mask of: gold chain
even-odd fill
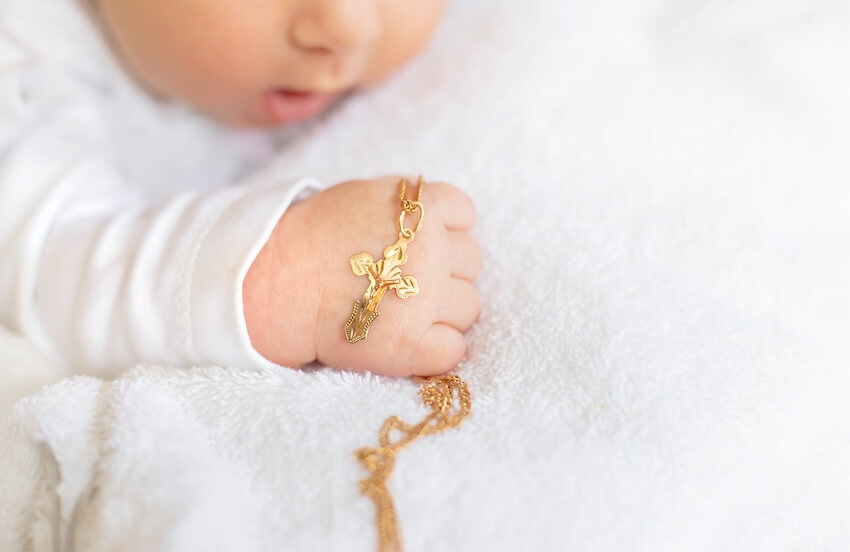
[[[407,179],[402,179],[401,183],[400,198],[403,210],[411,214],[416,210],[416,204],[421,205],[421,197],[424,180],[422,176],[420,176],[417,185],[417,196],[415,202],[410,200],[405,197],[406,195],[407,188],[409,184]]]
[[[362,448],[356,452],[356,456],[372,475],[360,483],[361,492],[375,503],[379,552],[401,552],[402,544],[397,516],[391,495],[387,487],[387,481],[392,473],[397,452],[422,436],[447,430],[458,426],[469,415],[471,408],[471,396],[467,385],[458,375],[445,375],[428,378],[414,378],[423,384],[418,393],[427,407],[431,407],[431,413],[421,422],[415,425],[406,424],[397,416],[389,417],[382,425],[379,435],[379,446],[372,448]],[[401,433],[397,438],[393,439],[392,432]]]

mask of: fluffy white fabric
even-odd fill
[[[470,334],[470,354],[459,370],[473,392],[473,414],[458,431],[424,439],[400,454],[391,484],[408,550],[847,550],[850,546],[850,423],[848,164],[847,6],[837,1],[735,2],[570,2],[456,1],[430,51],[384,86],[355,98],[293,138],[278,159],[281,179],[310,173],[327,182],[394,171],[454,181],[475,196],[480,216],[476,231],[485,251],[482,318]],[[417,421],[425,414],[413,382],[332,370],[243,372],[213,366],[184,371],[141,365],[112,383],[88,377],[67,378],[15,404],[0,427],[0,550],[49,549],[51,541],[82,550],[371,550],[375,544],[374,510],[357,489],[364,472],[351,453],[375,442],[381,421],[393,413]],[[50,378],[50,368],[11,336],[2,336],[0,359],[6,399]]]

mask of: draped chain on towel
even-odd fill
[[[424,385],[418,392],[426,406],[430,407],[432,411],[423,421],[415,425],[409,425],[396,416],[389,417],[382,425],[379,436],[380,445],[373,448],[362,448],[356,452],[356,456],[372,474],[360,484],[361,492],[374,502],[376,509],[376,520],[379,539],[378,544],[378,552],[401,552],[402,546],[397,517],[390,492],[387,487],[387,482],[392,472],[397,452],[422,436],[443,431],[457,427],[469,415],[471,408],[471,396],[467,385],[457,374],[427,378],[415,378]],[[395,431],[400,432],[401,436],[395,441],[390,434]],[[459,404],[455,409],[455,396]]]

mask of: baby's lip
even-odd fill
[[[337,92],[321,92],[305,91],[292,89],[278,88],[265,93],[262,98],[262,111],[270,124],[285,124],[309,119],[319,114],[327,108],[341,94]]]

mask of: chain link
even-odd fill
[[[407,189],[410,184],[407,179],[401,179],[401,189],[400,193],[401,211],[399,218],[399,230],[400,238],[404,239],[408,242],[412,241],[417,233],[421,230],[424,219],[424,207],[421,201],[421,197],[425,179],[421,176],[418,178],[416,200],[408,199],[406,196]],[[409,228],[405,227],[404,223],[406,215],[419,211],[419,218],[414,228]]]
[[[406,198],[407,187],[411,184],[408,179],[404,178],[401,181],[400,199],[403,207],[408,213],[412,214],[415,210],[414,204],[417,203],[421,204],[421,196],[424,183],[424,178],[420,175],[417,182],[417,196],[415,201],[412,201]]]

